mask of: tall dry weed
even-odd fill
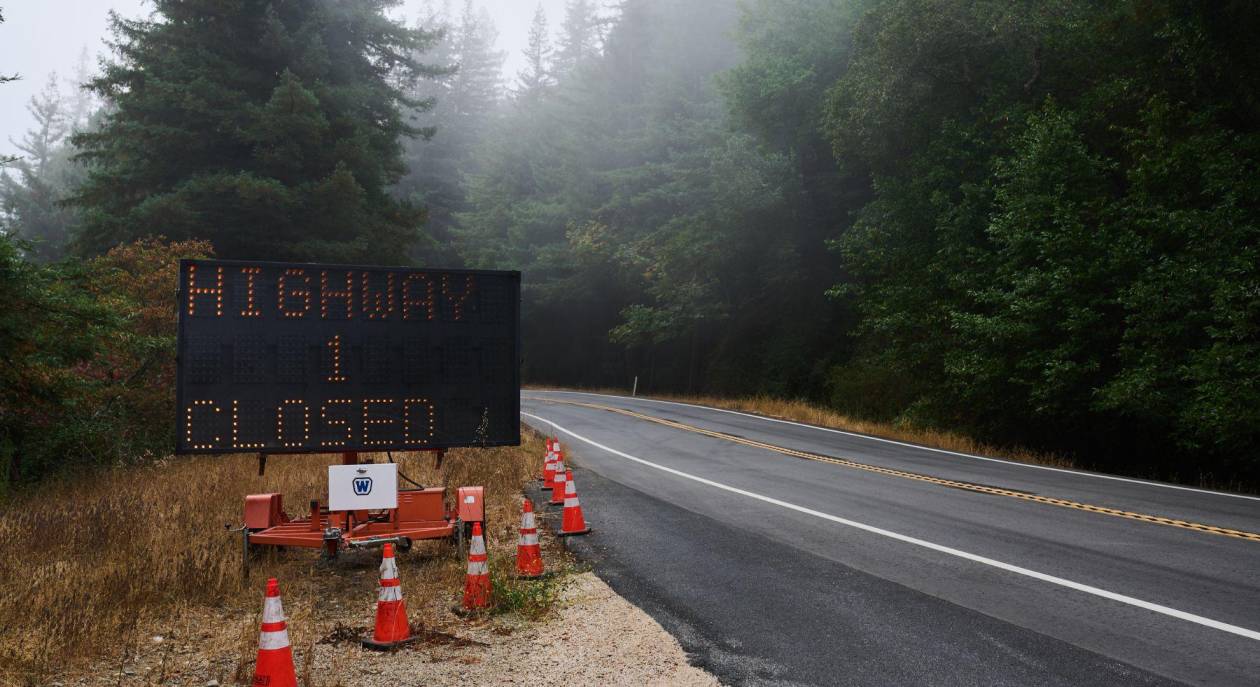
[[[258,612],[261,598],[260,580],[273,575],[282,579],[286,610],[295,622],[309,622],[310,610],[339,592],[338,572],[320,564],[318,552],[309,549],[265,550],[252,562],[253,576],[248,582],[242,576],[240,535],[224,527],[239,527],[244,494],[280,491],[290,516],[302,515],[310,498],[326,501],[326,467],[335,456],[271,456],[264,476],[259,477],[254,455],[170,458],[145,467],[110,470],[77,479],[46,483],[34,491],[0,503],[0,579],[7,581],[0,595],[0,684],[35,681],[107,656],[125,656],[122,649],[152,627],[179,627],[178,617],[187,609],[223,609],[223,617]],[[424,485],[484,485],[491,550],[506,558],[514,548],[522,486],[542,466],[542,441],[528,433],[521,447],[453,450],[439,470],[431,453],[393,454],[403,474]],[[464,571],[451,546],[434,543],[406,560],[409,606],[420,610],[457,591]],[[248,661],[257,629],[244,633],[242,661]],[[367,454],[366,459],[385,460],[385,454]]]

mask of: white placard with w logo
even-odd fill
[[[397,507],[397,466],[393,464],[365,464],[363,465],[351,465],[329,466],[328,470],[329,498],[329,508],[333,511],[340,511],[370,509],[388,509]]]

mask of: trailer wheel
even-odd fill
[[[397,542],[397,548],[400,553],[405,553],[411,550],[413,543],[411,539],[407,537],[400,537]]]

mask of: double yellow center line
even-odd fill
[[[1015,490],[940,478],[913,472],[877,466],[848,459],[802,451],[694,426],[625,409],[583,402],[559,400],[550,398],[526,397],[527,400],[582,407],[614,413],[755,448],[762,449],[798,458],[837,465],[869,472],[980,493],[1000,496],[1167,526],[1260,542],[1260,534],[1159,516],[1094,505]]]

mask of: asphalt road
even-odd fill
[[[1260,535],[1260,499],[960,455],[742,414],[650,400],[567,392],[526,391],[521,395],[524,422],[560,438],[571,460],[586,518],[595,531],[572,544],[615,589],[649,612],[677,637],[699,664],[734,684],[987,685],[1260,685]]]

